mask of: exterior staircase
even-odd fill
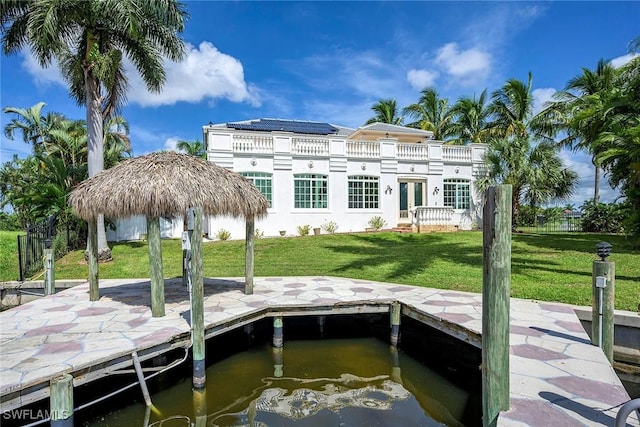
[[[406,223],[398,223],[395,228],[394,226],[391,230],[392,231],[400,233],[412,233],[413,231],[412,224]]]

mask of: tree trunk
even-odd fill
[[[599,184],[600,176],[600,171],[599,162],[594,157],[593,161],[595,169],[594,178],[595,176],[594,187],[594,205],[597,206],[599,202],[599,196],[600,182]]]
[[[512,231],[516,231],[519,217],[520,197],[520,192],[519,188],[513,188],[511,204],[512,206],[512,222],[511,227]]]
[[[87,141],[88,155],[88,176],[92,177],[100,172],[104,169],[103,124],[103,119],[101,109],[100,87],[98,81],[90,70],[84,69],[85,81],[86,103],[86,117],[88,137]],[[99,215],[97,219],[98,257],[98,261],[108,261],[112,259],[111,250],[107,244],[104,220],[104,215]]]

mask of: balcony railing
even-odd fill
[[[307,156],[329,156],[329,141],[322,139],[300,138],[292,138],[292,154]]]
[[[400,144],[400,143],[396,145],[397,149],[397,159],[418,160],[429,160],[428,145],[418,144]]]
[[[417,206],[412,209],[412,225],[418,226],[441,225],[452,225],[453,208],[449,207],[437,207]]]
[[[269,136],[243,135],[233,135],[233,151],[239,153],[261,153],[268,154],[274,152],[273,138]]]
[[[351,140],[346,140],[346,153],[347,157],[364,158],[380,158],[380,142]]]
[[[460,146],[449,146],[443,145],[443,160],[447,161],[462,162],[472,162],[472,151],[470,147]]]
[[[420,144],[358,140],[332,140],[328,138],[307,138],[293,137],[287,141],[278,141],[278,150],[283,150],[293,155],[302,156],[328,157],[334,155],[365,159],[379,159],[385,156],[394,157],[399,160],[420,161],[443,161],[463,163],[472,163],[474,156],[473,152],[474,148],[470,146],[453,146],[441,144],[427,143]],[[276,150],[274,137],[270,136],[251,134],[233,134],[231,150],[236,153],[257,154],[273,154]]]

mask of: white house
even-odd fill
[[[364,231],[372,217],[383,217],[386,228],[405,227],[418,231],[469,229],[478,223],[481,210],[479,196],[474,189],[474,181],[483,171],[484,145],[476,144],[465,146],[450,145],[434,140],[432,132],[399,126],[377,123],[355,129],[318,122],[271,119],[259,119],[246,121],[205,125],[203,131],[208,160],[239,173],[252,180],[270,202],[269,215],[254,225],[266,236],[298,235],[297,227],[307,225],[317,229],[330,222],[337,224],[337,232]],[[205,220],[205,229],[213,239],[220,229],[230,231],[232,239],[244,238],[245,226],[243,219],[212,217]],[[109,233],[112,240],[136,239],[143,232],[145,220],[136,218],[119,223],[118,231]],[[182,231],[181,219],[163,223],[163,236],[179,237]]]

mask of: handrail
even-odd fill
[[[640,398],[636,398],[625,403],[620,409],[616,417],[614,427],[626,427],[626,421],[630,414],[635,410],[637,411],[640,410]],[[640,412],[638,415],[640,419]]]

